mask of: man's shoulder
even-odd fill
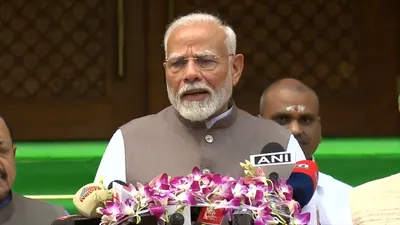
[[[120,128],[124,129],[125,128],[131,127],[136,128],[142,128],[142,125],[147,126],[152,123],[156,124],[158,119],[159,120],[165,118],[171,111],[172,109],[173,111],[172,106],[170,106],[166,108],[155,114],[152,114],[137,118],[134,119],[122,125]]]
[[[380,190],[390,187],[398,187],[400,184],[400,173],[398,173],[393,175],[367,182],[358,186],[353,189],[352,193],[356,193],[362,195],[364,195],[364,193],[374,192],[379,189]]]
[[[399,203],[400,197],[398,187],[400,184],[400,173],[368,182],[358,186],[351,190],[350,199],[354,224],[362,224],[373,219],[376,221],[387,221],[387,223],[399,221]]]
[[[354,188],[353,187],[331,176],[323,173],[321,172],[319,172],[319,180],[318,185],[322,186],[324,188],[331,189],[336,192],[346,191],[347,193],[350,189]]]
[[[258,117],[252,115],[244,110],[238,109],[238,119],[243,121],[245,123],[255,131],[270,130],[272,130],[277,133],[286,135],[289,137],[291,133],[285,128],[279,124],[272,120]]]
[[[19,204],[23,204],[27,206],[27,208],[39,210],[47,210],[56,212],[58,215],[59,216],[66,215],[66,211],[60,206],[45,202],[44,202],[40,200],[28,198],[24,196],[17,194],[13,193],[13,200],[11,201],[18,201]]]

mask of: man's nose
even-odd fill
[[[199,66],[196,64],[195,60],[191,59],[187,61],[186,68],[184,72],[183,79],[185,82],[189,82],[190,83],[201,79]]]
[[[288,128],[293,135],[301,134],[302,132],[302,130],[300,126],[297,121],[293,121],[289,124]]]

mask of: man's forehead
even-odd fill
[[[13,145],[10,137],[3,133],[1,133],[0,136],[0,146],[1,148],[5,148],[8,149],[12,147],[12,145]]]
[[[181,57],[196,56],[217,56],[217,53],[214,52],[210,50],[202,50],[204,51],[199,51],[195,52],[191,51],[187,51],[187,53],[181,54],[183,53],[172,52],[170,53],[168,58],[177,58]]]
[[[277,91],[269,93],[265,99],[264,105],[266,105],[265,109],[267,113],[269,111],[275,113],[279,112],[284,113],[284,112],[288,113],[292,112],[301,113],[318,113],[318,105],[316,101],[310,94],[302,93],[295,93],[290,91],[284,90]]]
[[[276,103],[278,104],[274,104],[268,105],[268,106],[265,110],[265,111],[270,113],[271,114],[288,114],[299,115],[308,114],[306,115],[312,114],[316,114],[315,110],[311,107],[307,107],[306,105],[298,104],[288,104]]]
[[[11,135],[4,120],[1,117],[0,120],[0,141],[4,141],[11,140],[11,136],[9,135]]]
[[[167,51],[167,55],[169,56],[174,53],[183,55],[183,54],[187,55],[189,53],[199,53],[209,51],[216,53],[219,51],[223,51],[225,46],[224,40],[225,40],[223,31],[218,26],[210,24],[200,24],[198,25],[191,25],[179,27],[174,30],[171,34],[168,41]]]

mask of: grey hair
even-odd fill
[[[229,54],[236,55],[236,35],[232,28],[228,25],[224,23],[221,19],[216,16],[210,14],[204,13],[192,13],[185,16],[183,16],[173,21],[168,27],[166,32],[164,36],[164,45],[165,57],[167,57],[167,43],[170,36],[173,31],[177,28],[182,26],[189,25],[204,23],[210,23],[215,24],[221,27],[224,32],[226,36],[225,44],[227,48]]]

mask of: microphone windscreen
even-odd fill
[[[293,189],[293,198],[298,202],[299,202],[300,206],[303,207],[308,204],[312,197],[315,191],[313,187],[313,183],[309,176],[304,174],[299,173],[295,173],[291,175],[287,181],[287,184],[291,186]]]
[[[280,144],[276,142],[271,142],[267,144],[262,148],[261,153],[262,154],[272,153],[279,152],[285,152],[285,148]]]
[[[253,218],[251,214],[251,211],[236,211],[232,216],[232,225],[250,225],[254,224],[254,222]]]
[[[315,162],[308,160],[303,160],[298,162],[297,162],[295,167],[292,172],[287,181],[287,184],[293,188],[293,198],[299,203],[302,208],[309,203],[316,190],[316,186],[318,181],[318,168]]]
[[[97,208],[103,205],[103,200],[104,202],[107,198],[107,194],[108,190],[107,190],[102,186],[98,184],[92,183],[84,186],[78,190],[73,199],[73,202],[77,209],[83,216],[91,218],[98,218],[102,216],[96,212]]]

